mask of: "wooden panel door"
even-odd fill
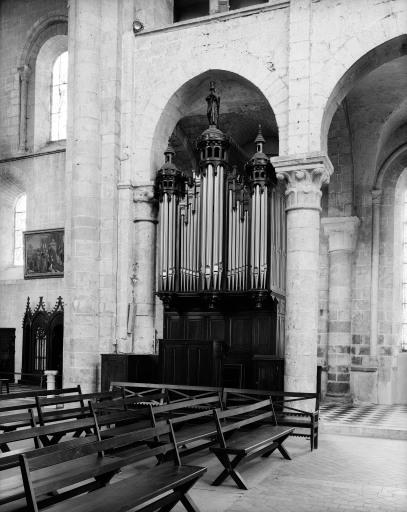
[[[253,344],[252,349],[254,354],[262,354],[275,355],[277,354],[276,339],[276,319],[274,314],[270,313],[271,314],[265,314],[257,315],[253,320]]]
[[[184,317],[181,316],[175,313],[166,313],[165,317],[165,321],[164,338],[167,339],[180,339],[184,338]]]
[[[236,353],[250,353],[252,350],[252,314],[244,313],[240,313],[230,318],[230,348],[231,352]]]
[[[0,375],[6,378],[14,378],[13,374],[15,369],[14,367],[15,361],[15,328],[0,328]]]

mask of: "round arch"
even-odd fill
[[[315,133],[319,135],[319,141],[315,142],[321,147],[323,151],[327,151],[327,145],[328,133],[331,122],[337,108],[352,88],[354,84],[375,69],[387,62],[407,54],[407,34],[399,35],[389,40],[386,31],[382,28],[375,33],[370,26],[365,37],[361,34],[356,41],[356,36],[348,40],[336,55],[336,61],[343,63],[348,62],[353,57],[353,63],[335,84],[332,89],[326,102],[314,109],[313,114],[316,126],[319,127]],[[360,57],[360,41],[366,41],[370,48],[366,48],[366,52]],[[326,96],[325,94],[321,93],[321,97]],[[371,34],[375,34],[373,38]]]
[[[137,159],[134,163],[133,171],[136,181],[150,181],[160,161],[155,161],[155,156],[164,150],[167,141],[160,141],[156,153],[151,146],[157,143],[155,139],[162,123],[173,125],[166,137],[170,135],[177,121],[181,116],[179,97],[183,87],[203,74],[210,72],[216,77],[216,73],[229,73],[247,82],[265,98],[275,116],[279,135],[280,154],[285,154],[287,146],[287,118],[286,105],[288,94],[287,87],[275,72],[271,72],[254,57],[245,56],[244,63],[236,51],[227,49],[230,56],[219,50],[202,55],[202,58],[195,59],[185,66],[181,63],[172,71],[170,81],[167,74],[163,74],[161,80],[156,83],[153,90],[145,88],[139,90],[136,99],[136,104],[143,105],[143,112],[136,113],[138,137],[132,137],[136,142]]]
[[[407,142],[401,145],[389,155],[380,167],[377,173],[374,186],[374,189],[382,190],[389,170],[394,171],[395,168],[397,168],[396,177],[396,182],[403,169],[407,167]]]
[[[20,57],[19,67],[29,66],[32,69],[35,63],[36,58],[41,47],[47,39],[55,36],[62,35],[68,36],[68,16],[60,13],[61,12],[53,12],[55,13],[50,13],[37,20],[37,21],[32,28]]]

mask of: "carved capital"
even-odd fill
[[[20,67],[19,66],[18,70],[20,77],[21,82],[28,82],[29,79],[31,74],[31,70],[30,66],[26,65],[24,65]]]
[[[333,171],[332,165],[329,159],[326,155],[307,155],[296,157],[276,157],[271,159],[271,162],[275,168],[277,179],[286,184],[286,210],[301,209],[314,209],[321,210],[320,202],[322,193],[321,187],[329,183],[330,177]]]
[[[328,237],[328,241],[329,245],[328,249],[329,253],[337,251],[350,252],[355,251],[359,224],[360,222],[359,217],[328,217],[322,219],[321,222],[325,233]]]

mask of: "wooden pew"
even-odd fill
[[[30,452],[34,449],[41,449],[42,453],[53,454],[57,453],[61,449],[60,445],[47,443],[43,444],[43,440],[52,437],[55,439],[60,439],[67,435],[73,434],[79,430],[91,432],[85,437],[72,437],[62,442],[64,448],[71,447],[76,447],[91,443],[99,439],[98,426],[93,415],[89,417],[78,420],[67,421],[41,426],[35,424],[34,414],[31,415],[33,427],[30,428],[20,429],[0,434],[0,442],[4,443],[8,445],[13,444],[8,452],[0,454],[0,506],[6,504],[20,500],[24,498],[24,490],[20,470],[16,471],[19,467],[19,457],[22,453]]]
[[[74,396],[36,397],[36,410],[38,423],[42,426],[47,424],[75,419],[79,419],[89,417],[92,413],[87,402],[94,402],[111,401],[123,398],[123,393],[119,390],[114,391],[90,393]],[[47,438],[43,436],[42,441],[44,445],[58,443],[63,433],[55,434]],[[78,437],[83,432],[90,433],[90,431],[83,431],[79,427],[73,436]]]
[[[196,451],[197,446],[192,449],[187,449],[187,445],[200,439],[205,440],[206,446],[212,445],[217,434],[216,428],[212,414],[213,409],[217,408],[222,409],[221,393],[210,396],[198,398],[193,398],[172,403],[160,405],[150,405],[135,411],[138,418],[135,425],[130,420],[128,424],[118,426],[112,429],[101,431],[101,437],[105,438],[131,431],[135,428],[140,428],[140,426],[154,426],[164,421],[173,420],[173,424],[177,430],[182,432],[177,435],[177,439],[181,436],[182,443],[183,449],[179,452],[183,455],[192,451]],[[92,405],[97,413],[104,410],[104,403]]]
[[[272,399],[262,401],[222,411],[214,410],[219,441],[219,446],[210,447],[210,449],[217,457],[224,469],[211,485],[218,486],[230,475],[240,489],[248,489],[246,484],[236,469],[242,462],[259,456],[266,457],[278,449],[285,459],[290,460],[290,456],[282,444],[295,428],[277,425]],[[226,438],[227,434],[231,434],[230,438]]]
[[[76,397],[81,394],[81,388],[79,384],[77,387],[65,388],[54,390],[44,390],[30,391],[18,393],[11,393],[7,395],[0,395],[0,430],[4,431],[8,431],[31,426],[31,419],[27,409],[35,409],[36,405],[36,397],[43,396],[72,396]],[[3,404],[7,401],[7,405]]]
[[[277,420],[279,425],[290,426],[295,427],[295,431],[291,435],[299,437],[309,438],[311,451],[318,448],[319,407],[320,401],[319,393],[284,392],[250,389],[228,388],[224,388],[223,393],[223,401],[226,407],[233,405],[258,401],[270,396],[273,400]],[[315,406],[314,410],[308,410],[299,406],[305,402],[314,402]]]
[[[207,468],[196,466],[181,466],[177,446],[173,443],[172,426],[161,422],[157,427],[140,430],[92,443],[82,447],[63,449],[51,455],[38,450],[20,455],[20,464],[29,512],[38,512],[39,506],[46,512],[86,512],[123,512],[139,506],[139,510],[169,510],[180,501],[188,511],[199,512],[187,492],[205,472]],[[169,452],[174,454],[174,464],[164,463],[146,470],[144,466],[134,475],[109,484],[114,475],[124,467]],[[168,435],[172,438],[170,442],[150,448],[144,444],[158,437]],[[61,490],[70,486],[69,490]]]
[[[149,408],[154,426],[162,421],[171,421],[176,433],[176,442],[179,448],[180,456],[185,456],[213,445],[217,440],[218,435],[215,423],[213,419],[213,410],[217,409],[221,411],[223,407],[220,393],[211,396],[191,399]]]

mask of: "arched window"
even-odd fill
[[[51,96],[51,133],[50,140],[54,141],[66,139],[67,109],[67,88],[68,66],[68,53],[66,50],[56,58],[52,71]]]
[[[402,224],[402,324],[401,347],[401,351],[407,351],[407,190],[405,190],[403,194],[403,202],[402,207],[403,211]]]
[[[19,266],[23,266],[23,232],[26,228],[26,194],[22,194],[16,202],[14,212],[14,265]]]

